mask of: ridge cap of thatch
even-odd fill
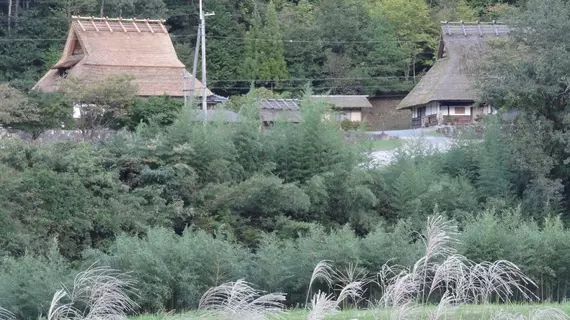
[[[161,33],[168,34],[168,31],[165,26],[166,19],[143,19],[131,18],[125,19],[121,17],[116,18],[100,17],[72,16],[71,25],[76,25],[84,32],[122,32],[126,33],[133,32],[142,33],[140,32]]]

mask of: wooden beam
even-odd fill
[[[109,18],[105,17],[105,23],[107,27],[112,34],[113,30],[111,26],[108,21],[108,19]]]
[[[134,26],[138,33],[142,32],[141,31],[138,27],[136,22],[136,18],[133,18],[131,19]]]
[[[123,32],[127,32],[126,28],[125,27],[122,22],[122,18],[119,18],[118,21],[119,24],[123,31]]]
[[[77,20],[78,23],[83,32],[86,32],[86,30],[84,26],[83,25],[80,20]]]
[[[105,17],[90,17],[76,16],[72,16],[73,19],[90,20],[100,21],[104,21],[105,19]],[[156,19],[148,19],[149,23],[156,23],[163,22],[166,20]],[[109,22],[110,21],[113,22],[121,20],[126,20],[122,18],[107,18]]]
[[[483,37],[483,34],[480,23],[479,22],[478,20],[477,22],[477,27],[480,37]]]
[[[165,20],[161,20],[159,23],[160,26],[164,33],[168,33],[167,29],[165,28],[164,23],[166,22]]]
[[[96,32],[99,32],[99,29],[96,25],[93,18],[90,20],[93,27],[95,28]]]
[[[149,19],[147,19],[146,18],[145,23],[150,32],[154,34],[155,32],[149,22]]]

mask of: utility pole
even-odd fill
[[[214,13],[209,13],[205,14],[203,10],[203,0],[199,0],[200,20],[200,24],[201,22],[200,29],[201,44],[202,58],[202,108],[204,112],[205,122],[207,118],[207,101],[206,92],[207,85],[206,62],[206,50],[205,27],[205,17],[214,15]]]
[[[11,29],[11,23],[12,7],[12,0],[9,0],[8,5],[8,31],[12,30]]]
[[[200,48],[202,27],[200,23],[200,25],[198,29],[196,42],[194,56],[193,66],[191,78],[190,89],[191,96],[189,97],[192,105],[196,94],[195,86],[196,74],[197,70],[198,58],[200,54]]]

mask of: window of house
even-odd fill
[[[455,107],[454,110],[455,110],[455,114],[465,114],[466,110],[465,111],[465,107]]]
[[[336,119],[337,121],[341,121],[345,119],[350,119],[350,114],[348,113],[337,113],[336,115]]]

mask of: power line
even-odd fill
[[[247,38],[243,37],[234,37],[212,36],[208,36],[208,38],[216,39],[233,40],[254,41],[279,42],[288,43],[333,43],[337,44],[342,43],[353,43],[357,44],[372,43],[404,43],[427,43],[428,41],[420,40],[422,41],[406,40],[329,40],[325,39],[309,40],[301,40],[285,39],[281,40],[275,39]],[[68,38],[1,38],[0,42],[21,41],[66,41]],[[174,34],[170,34],[170,38],[191,37],[196,37],[196,33],[192,34],[186,34],[180,35]]]
[[[360,80],[399,80],[403,81],[408,80],[412,81],[414,77],[394,76],[379,76],[377,77],[365,77],[343,78],[338,77],[336,78],[333,77],[329,78],[303,78],[281,79],[244,79],[211,79],[211,81],[224,82],[281,82],[304,81],[308,82],[325,81],[330,81],[341,80],[345,81]],[[420,79],[424,76],[416,76],[416,79]],[[154,80],[148,80],[148,82],[154,82]],[[141,77],[136,78],[141,80]],[[152,78],[151,76],[147,78]]]

